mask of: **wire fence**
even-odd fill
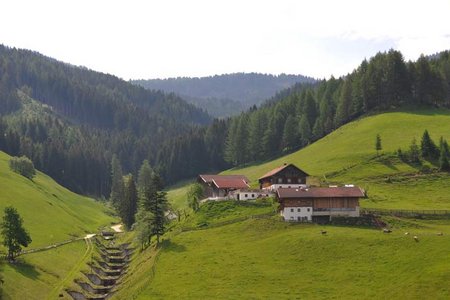
[[[429,217],[450,218],[450,210],[420,210],[398,209],[392,209],[370,208],[363,208],[360,210],[361,214],[385,215],[401,217],[410,217],[414,218]]]

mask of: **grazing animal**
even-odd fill
[[[327,231],[321,230],[321,234],[323,235],[327,234]]]
[[[415,236],[413,237],[416,242],[419,242],[419,240],[417,236]]]
[[[391,233],[392,231],[390,229],[384,228],[383,231],[385,233]]]
[[[443,236],[443,233],[442,232],[438,232],[437,235],[439,236]]]
[[[409,235],[409,232],[405,232],[405,235]]]

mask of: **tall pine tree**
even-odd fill
[[[116,155],[113,155],[111,163],[111,187],[110,200],[113,206],[117,209],[119,204],[122,200],[124,197],[124,187],[122,170],[120,162]]]
[[[135,221],[135,216],[137,209],[137,204],[138,198],[137,191],[135,183],[133,176],[130,174],[124,178],[125,187],[124,192],[124,198],[119,203],[119,214],[123,222],[127,228],[131,228]]]

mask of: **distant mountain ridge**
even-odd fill
[[[247,109],[254,105],[258,105],[272,97],[278,92],[299,83],[314,83],[316,80],[308,76],[284,74],[276,75],[256,73],[233,73],[229,74],[201,77],[196,77],[192,78],[186,77],[170,78],[166,79],[134,80],[130,82],[152,90],[161,90],[165,92],[172,92],[179,95],[189,102],[207,111],[212,115],[216,117],[223,117],[237,114],[242,111]]]

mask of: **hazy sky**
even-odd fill
[[[177,0],[145,1],[79,0],[75,1],[57,0],[22,1],[12,0],[1,2],[0,33],[0,43],[10,46],[31,49],[63,61],[119,76],[125,79],[173,77],[180,76],[201,76],[237,72],[288,73],[301,74],[318,77],[340,76],[352,71],[365,57],[369,58],[377,52],[393,48],[402,51],[406,59],[415,60],[421,53],[430,54],[450,48],[450,1],[410,1],[394,0],[354,1],[350,0],[328,1],[323,0],[295,1],[282,0],[264,1],[229,0],[223,1]]]

